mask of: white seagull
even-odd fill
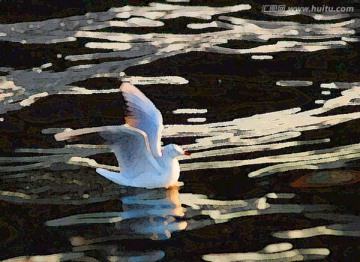
[[[109,141],[110,147],[115,154],[120,168],[120,172],[115,172],[99,168],[95,169],[99,174],[112,181],[118,184],[127,186],[148,188],[148,189],[174,186],[178,182],[180,170],[179,163],[176,158],[181,155],[190,155],[190,153],[186,152],[179,146],[174,144],[169,144],[161,149],[161,135],[163,128],[163,121],[161,113],[149,99],[138,89],[129,83],[124,83],[120,86],[120,90],[125,97],[128,112],[125,118],[125,125],[119,126],[111,126],[105,127],[101,133],[102,137]]]

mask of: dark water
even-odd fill
[[[0,259],[7,261],[350,261],[358,261],[360,229],[359,209],[356,200],[359,194],[360,132],[359,24],[358,11],[315,16],[311,13],[263,13],[258,3],[230,1],[153,4],[138,1],[102,2],[83,1],[75,4],[65,1],[45,5],[40,3],[25,6],[18,13],[19,5],[2,1],[5,13],[0,15],[0,182],[1,228]],[[163,143],[177,143],[192,152],[192,157],[181,159],[181,186],[168,189],[147,190],[117,186],[94,172],[96,167],[116,168],[118,162],[98,134],[86,132],[81,136],[74,136],[74,129],[123,124],[123,101],[117,87],[125,80],[130,81],[144,92],[162,112],[165,126]],[[53,135],[63,132],[69,139],[58,142]],[[349,2],[345,6],[357,6]]]

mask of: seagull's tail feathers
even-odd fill
[[[97,168],[96,171],[99,174],[113,182],[117,184],[122,185],[129,186],[129,182],[121,173],[117,172],[115,172],[100,168]]]

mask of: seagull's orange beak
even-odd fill
[[[185,155],[189,156],[190,154],[191,156],[191,153],[187,151],[185,151],[184,154]]]

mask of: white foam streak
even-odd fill
[[[28,106],[32,104],[38,99],[42,97],[45,97],[49,95],[47,92],[42,92],[44,93],[40,93],[30,96],[29,98],[25,99],[22,101],[20,103],[21,106]]]
[[[204,114],[208,112],[208,110],[206,109],[190,109],[192,108],[186,109],[186,108],[184,109],[177,109],[173,111],[173,114]]]
[[[113,93],[120,92],[118,88],[114,89],[96,90],[92,90],[80,87],[69,87],[69,90],[65,91],[61,91],[57,94],[64,94],[79,95],[83,95],[100,94]]]
[[[188,3],[191,1],[189,0],[166,0],[166,2],[171,3]]]
[[[160,27],[164,25],[164,23],[163,22],[150,19],[146,18],[132,18],[126,21],[109,21],[109,26],[114,27]]]
[[[103,165],[98,163],[93,159],[88,158],[84,157],[72,157],[66,162],[69,164],[71,164],[79,166],[90,167],[97,168],[101,168],[114,171],[119,172],[119,167],[115,167],[108,165]]]
[[[267,55],[252,55],[251,58],[255,60],[269,60],[273,59],[273,56]]]
[[[322,88],[331,89],[350,89],[354,87],[360,87],[360,82],[354,82],[350,83],[346,82],[334,82],[330,83],[323,83],[319,86]]]
[[[80,259],[84,257],[84,253],[78,253],[63,253],[47,255],[26,256],[17,257],[4,260],[2,261],[5,262],[26,262],[24,261],[33,262],[53,262],[68,261],[72,261]]]
[[[187,27],[191,29],[201,29],[212,28],[216,28],[220,25],[215,21],[214,21],[210,23],[202,23],[188,24]]]
[[[171,76],[151,77],[131,76],[126,76],[128,77],[123,77],[122,80],[124,82],[129,82],[133,84],[134,85],[149,85],[164,84],[177,85],[181,85],[188,84],[188,80],[184,78],[177,76]]]
[[[95,49],[110,49],[116,51],[128,50],[132,47],[130,44],[126,43],[116,43],[98,42],[90,42],[85,44],[85,47]]]
[[[188,117],[187,122],[194,123],[199,123],[206,122],[206,118],[189,118]]]
[[[262,250],[267,253],[274,253],[286,251],[292,249],[292,244],[288,243],[279,243],[275,244],[271,244],[267,246]]]
[[[314,83],[312,81],[308,81],[294,80],[281,80],[276,82],[276,85],[281,86],[296,86],[294,87],[301,86],[310,86]]]
[[[261,250],[257,252],[239,253],[232,253],[212,254],[204,255],[203,258],[206,261],[220,262],[241,261],[268,261],[272,260],[277,261],[299,261],[316,259],[323,258],[327,257],[330,253],[329,249],[323,248],[319,248],[297,249],[289,250],[293,246],[289,243],[281,243],[272,245],[280,250],[285,248],[287,250],[274,253],[267,253],[266,250],[274,248],[270,245]]]
[[[334,225],[320,226],[312,228],[308,228],[299,230],[293,230],[278,232],[271,234],[275,237],[285,239],[289,239],[308,238],[318,236],[326,235],[339,236],[343,236],[360,237],[360,229],[358,225],[346,224],[332,224]]]

